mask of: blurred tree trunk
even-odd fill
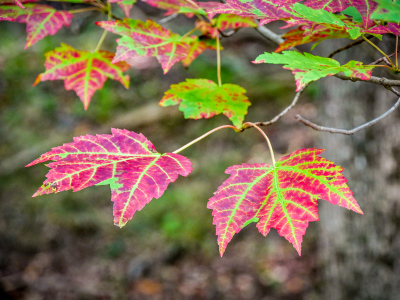
[[[323,300],[352,299],[396,300],[400,298],[400,170],[400,111],[398,110],[379,123],[352,136],[324,133],[319,133],[319,144],[327,149],[323,156],[346,168],[344,174],[349,181],[349,185],[364,214],[363,216],[320,200],[320,232],[319,236],[320,258],[323,282]],[[378,116],[391,107],[396,100],[396,96],[382,87],[374,84],[346,82],[336,78],[331,78],[323,81],[324,96],[319,97],[319,113],[318,122],[323,125],[347,129],[353,128]],[[369,50],[366,43],[356,49],[352,49],[335,57],[343,63],[355,59],[369,63],[375,59],[364,54]],[[330,44],[329,48],[320,49],[327,53],[339,47]],[[383,76],[390,77],[387,71]]]

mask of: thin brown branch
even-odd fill
[[[258,126],[267,126],[271,125],[276,122],[285,115],[295,106],[299,99],[301,95],[307,87],[308,85],[307,85],[301,89],[301,90],[297,92],[293,100],[290,105],[285,108],[282,112],[269,121],[263,122],[254,122],[252,123]],[[243,126],[242,130],[248,129],[248,128],[252,126]]]
[[[390,63],[391,62],[387,61],[386,57],[381,57],[381,58],[369,64],[370,65],[375,65],[383,61],[384,62],[388,65],[390,65]],[[389,58],[394,56],[395,54],[396,56],[396,52],[394,53],[393,53],[387,56],[389,57]],[[397,52],[399,52],[398,50]]]
[[[383,114],[376,118],[368,122],[361,125],[350,130],[341,129],[337,128],[321,126],[314,123],[304,118],[299,114],[297,114],[295,118],[299,121],[315,130],[319,131],[323,131],[333,133],[337,133],[347,135],[351,135],[365,128],[372,126],[386,117],[396,110],[400,104],[400,98],[398,98],[398,99],[394,105],[388,110]],[[392,88],[390,88],[394,93],[400,96],[400,93]]]
[[[366,41],[363,39],[359,39],[361,40],[358,40],[345,46],[334,51],[330,54],[329,54],[328,58],[332,58],[335,55],[341,52],[351,48],[364,42]],[[373,36],[369,36],[366,38],[370,39],[374,37]]]
[[[350,80],[354,82],[357,81],[359,81],[371,83],[381,85],[385,87],[398,86],[400,86],[400,80],[392,80],[381,77],[371,76],[371,78],[367,80],[359,79],[361,78],[351,77],[345,76],[344,74],[340,73],[333,76],[343,80]]]
[[[270,41],[278,45],[284,42],[284,39],[279,35],[275,33],[269,29],[264,26],[260,26],[255,28],[261,35]]]
[[[180,15],[177,13],[173,13],[175,14],[172,14],[164,18],[159,20],[158,23],[159,24],[164,24],[169,22],[178,17]]]
[[[228,32],[226,32],[226,33],[221,30],[218,29],[219,32],[222,37],[229,37],[236,33],[238,30],[239,29],[235,30],[232,30]]]

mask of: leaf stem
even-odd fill
[[[196,27],[192,29],[182,36],[181,39],[182,40],[187,37],[192,33],[197,30],[197,27]]]
[[[93,51],[94,53],[98,51],[103,43],[107,35],[108,31],[106,30],[104,30],[102,35],[94,51]],[[107,6],[106,6],[108,14],[108,22],[111,19],[112,15],[111,6],[109,2],[107,2]]]
[[[390,63],[391,63],[392,67],[394,67],[393,63],[390,59],[385,52],[384,52],[376,45],[368,39],[363,35],[361,35],[362,38],[372,46],[376,49],[387,58]]]
[[[384,65],[376,65],[373,67],[381,67],[390,68],[388,69],[392,70],[392,68],[388,66]]]
[[[69,10],[68,12],[73,14],[78,13],[89,11],[95,11],[93,10],[102,11],[104,10],[99,7],[88,7],[86,8],[77,9],[73,10]]]
[[[207,136],[221,129],[226,128],[231,128],[235,130],[236,132],[238,131],[237,128],[231,125],[224,125],[213,129],[202,135],[196,139],[187,144],[182,147],[178,149],[171,153],[178,153],[196,143]]]
[[[205,21],[205,20],[202,15],[198,14],[195,14],[197,18],[201,20],[201,21]]]
[[[220,49],[220,42],[219,33],[218,33],[216,38],[217,42],[217,70],[218,84],[220,88],[221,86],[221,66]]]
[[[398,70],[398,54],[397,56],[398,48],[398,37],[396,34],[396,43],[395,58],[396,70]]]
[[[275,167],[275,163],[276,165],[273,149],[269,139],[263,130],[255,124],[250,122],[247,122],[242,125],[249,125],[255,128],[263,135],[267,142],[270,152],[273,165],[273,167]]]
[[[194,6],[195,7],[200,8],[200,6],[195,2],[191,0],[186,0],[186,2],[187,2]]]

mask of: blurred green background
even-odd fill
[[[211,129],[230,122],[224,115],[202,120],[185,120],[177,107],[160,108],[157,104],[169,86],[191,78],[206,78],[216,81],[216,54],[207,50],[186,69],[179,63],[165,76],[155,58],[137,59],[137,67],[130,68],[130,89],[126,90],[120,83],[108,79],[103,89],[95,92],[87,112],[74,91],[66,91],[62,81],[47,81],[31,87],[37,75],[44,71],[44,53],[57,47],[63,42],[81,50],[93,51],[103,31],[93,22],[106,19],[99,12],[76,14],[70,26],[24,50],[26,34],[24,24],[0,22],[0,273],[1,299],[290,299],[318,299],[320,283],[316,259],[316,224],[311,222],[304,239],[301,259],[290,244],[274,230],[265,238],[259,234],[254,224],[248,226],[231,241],[224,256],[220,259],[211,212],[205,206],[217,187],[228,177],[223,170],[234,164],[271,161],[267,145],[256,129],[238,133],[228,129],[219,131],[181,153],[192,161],[194,170],[187,178],[179,177],[159,199],[154,199],[122,229],[113,225],[109,186],[91,187],[77,193],[70,191],[34,198],[30,197],[45,179],[48,168],[43,164],[25,169],[25,165],[53,147],[72,141],[73,136],[110,132],[111,127],[123,128],[142,133],[151,140],[159,152],[171,152]],[[265,51],[273,51],[275,46],[266,40],[254,29],[242,29],[231,37],[222,39],[222,82],[239,84],[246,89],[251,103],[246,121],[268,121],[292,101],[295,88],[292,74],[278,66],[252,64],[251,60]],[[265,128],[278,157],[300,148],[313,146],[315,132],[295,122],[293,116],[299,112],[311,117],[315,114],[314,100],[320,93],[315,84],[302,98],[298,106],[275,125]],[[160,20],[162,13],[142,3],[132,10],[131,18]],[[165,26],[182,35],[192,28],[194,21],[181,16]],[[115,51],[117,36],[109,33],[101,49]],[[122,11],[115,5],[114,12],[122,17]]]

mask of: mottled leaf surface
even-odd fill
[[[193,0],[189,1],[185,0],[141,0],[145,2],[150,5],[167,11],[165,15],[169,15],[175,13],[183,13],[189,15],[191,18],[194,14],[207,15],[206,10],[211,9],[220,5],[220,3],[211,1],[205,2],[197,2]]]
[[[174,182],[179,175],[187,176],[192,170],[190,161],[181,155],[170,153],[161,154],[156,151],[152,143],[142,135],[126,130],[112,129],[112,134],[88,135],[74,138],[74,142],[65,144],[54,148],[26,166],[29,166],[50,160],[55,161],[47,164],[50,169],[43,184],[33,196],[59,192],[71,189],[78,191],[90,186],[99,185],[110,185],[111,191],[111,199],[114,203],[113,213],[115,225],[122,227],[131,219],[135,212],[140,210],[154,198],[159,198],[164,192],[170,182]]]
[[[247,27],[256,27],[258,26],[256,22],[253,18],[247,17],[238,16],[233,14],[221,14],[217,16],[219,17],[213,19],[209,22],[198,20],[196,23],[196,27],[203,32],[204,35],[208,35],[212,37],[212,38],[216,38],[220,31],[223,31],[227,29],[237,29]]]
[[[222,31],[226,29],[236,29],[246,27],[256,27],[258,26],[254,19],[249,17],[245,17],[239,16],[232,14],[220,14],[215,20],[215,27],[216,27]]]
[[[349,36],[348,32],[344,29],[340,28],[336,29],[332,27],[328,27],[319,25],[313,27],[311,31],[307,27],[303,25],[289,31],[282,36],[285,40],[284,42],[279,45],[275,52],[280,52],[289,48],[308,43],[315,42],[320,42],[326,39],[343,38],[348,38]]]
[[[25,49],[31,46],[48,35],[53,35],[63,26],[69,26],[73,15],[66,11],[58,11],[51,7],[46,5],[26,4],[24,8],[13,5],[8,5],[0,6],[0,16],[4,18],[8,18],[16,22],[27,24],[27,41],[25,47]]]
[[[359,12],[363,20],[364,26],[365,28],[369,28],[373,22],[371,19],[371,16],[377,6],[377,3],[371,0],[306,0],[304,3],[305,5],[314,9],[322,9],[333,13],[340,12],[352,6],[356,8]]]
[[[354,39],[360,37],[362,33],[367,33],[378,34],[386,33],[390,30],[383,26],[375,26],[376,24],[372,21],[367,24],[369,25],[359,23],[355,20],[348,20],[347,16],[334,14],[334,13],[321,9],[315,9],[311,8],[299,3],[295,3],[291,8],[293,12],[293,18],[286,21],[288,24],[288,26],[303,24],[307,24],[311,27],[322,25],[327,27],[331,27],[335,30],[346,30],[349,34],[349,38]],[[359,13],[354,9],[354,11],[348,9],[352,8],[354,7],[348,7],[347,11],[351,11],[356,13],[361,17]]]
[[[187,56],[181,60],[182,64],[186,67],[188,67],[196,57],[208,49],[216,50],[216,44],[215,40],[209,40],[205,39],[201,40],[197,38],[194,38],[192,42],[189,44],[190,46],[189,50],[186,55]]]
[[[346,179],[341,173],[344,169],[319,156],[324,150],[318,149],[302,149],[280,159],[274,166],[264,163],[233,165],[224,172],[231,175],[218,189],[208,203],[207,207],[213,210],[213,223],[216,227],[216,231],[218,238],[219,249],[222,256],[233,235],[252,222],[257,222],[257,228],[262,235],[266,236],[272,228],[276,228],[279,234],[287,239],[301,256],[301,242],[310,221],[318,221],[318,199],[326,200],[332,204],[341,206],[361,214],[363,214],[346,183]]]
[[[210,10],[211,17],[218,13],[221,14],[234,14],[240,16],[254,18],[259,19],[261,25],[277,20],[285,18],[291,17],[291,15],[288,11],[289,7],[293,4],[300,1],[298,0],[277,1],[269,0],[226,0],[225,4],[221,4],[217,7]]]
[[[327,25],[329,26],[309,22],[296,28],[289,31],[282,36],[285,40],[284,42],[279,45],[275,52],[280,52],[289,48],[308,43],[313,42],[317,42],[313,47],[324,40],[329,39],[343,38],[347,38],[351,39],[358,36],[360,34],[370,34],[375,36],[381,39],[381,35],[387,33],[392,32],[390,26],[387,27],[382,25],[370,27],[369,29],[357,28],[354,33],[353,38],[350,34],[349,31],[346,27],[342,27],[331,25]]]
[[[373,13],[372,15],[372,19],[378,19],[390,22],[396,22],[396,23],[400,22],[400,0],[393,1],[389,0],[373,0],[379,4],[376,9]]]
[[[114,57],[114,53],[105,51],[91,52],[77,50],[66,44],[62,44],[61,46],[45,54],[46,59],[45,62],[46,71],[37,77],[35,84],[41,81],[52,80],[64,80],[66,90],[74,90],[80,98],[84,105],[85,111],[88,107],[91,99],[96,90],[101,89],[105,81],[109,78],[121,82],[125,88],[129,88],[129,76],[122,73],[129,69],[129,65],[124,62],[112,63]]]
[[[0,16],[0,21],[13,21],[16,20],[10,17],[6,17]]]
[[[185,117],[193,119],[208,118],[221,113],[228,117],[237,128],[240,128],[243,122],[245,114],[247,114],[247,108],[251,105],[244,93],[247,92],[242,87],[232,84],[224,84],[220,87],[213,81],[205,79],[187,79],[186,81],[175,85],[171,85],[171,89],[165,92],[164,96],[160,102],[160,106],[167,106],[180,104],[179,110],[183,112]]]
[[[95,23],[99,26],[111,32],[121,35],[123,37],[117,40],[117,52],[113,62],[125,61],[138,56],[156,56],[161,65],[166,74],[174,64],[186,58],[191,53],[193,59],[193,54],[192,43],[198,42],[198,37],[183,37],[170,31],[153,21],[149,20],[145,22],[139,20],[125,19],[122,21],[103,21]],[[200,53],[197,51],[196,56]]]
[[[315,81],[321,78],[334,75],[342,71],[346,76],[359,78],[367,81],[371,77],[372,69],[376,66],[372,65],[364,65],[360,62],[356,61],[351,61],[341,66],[339,62],[333,59],[324,57],[315,56],[311,54],[307,53],[302,54],[294,51],[284,51],[280,54],[276,53],[265,53],[257,57],[253,63],[261,63],[284,64],[283,69],[290,69],[295,77],[297,87],[296,91],[298,91],[311,81]]]
[[[41,1],[39,0],[21,0],[23,1],[19,0],[0,0],[0,5],[7,4],[14,4],[18,6],[23,9],[25,8],[23,4],[25,3],[36,2]]]

